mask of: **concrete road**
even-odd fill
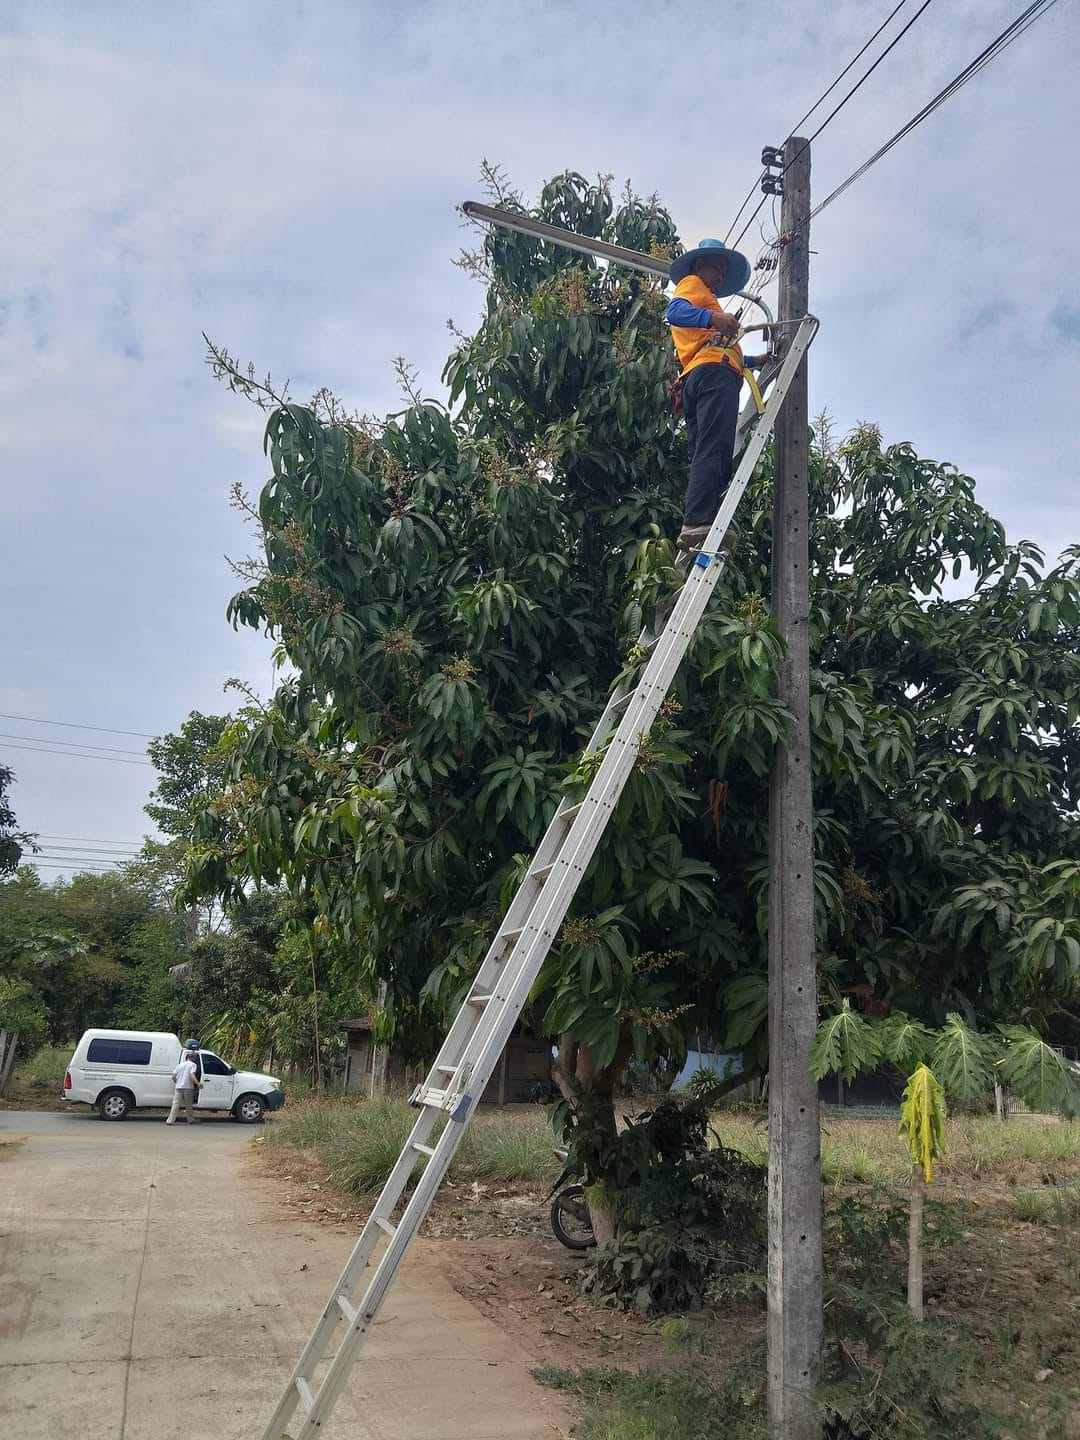
[[[252,1128],[208,1117],[195,1127],[165,1127],[160,1117],[137,1117],[112,1125],[88,1113],[0,1112],[0,1435],[33,1440],[256,1440],[352,1244],[352,1235],[293,1219],[279,1206],[273,1181],[256,1168],[250,1150]],[[570,1419],[557,1398],[530,1379],[528,1355],[451,1288],[425,1244],[414,1250],[390,1294],[332,1421],[319,1432],[330,1440],[550,1440],[568,1432]]]

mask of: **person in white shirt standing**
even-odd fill
[[[174,1095],[169,1115],[165,1124],[174,1124],[179,1108],[183,1102],[187,1124],[196,1123],[194,1112],[194,1100],[196,1089],[200,1083],[198,1076],[198,1067],[190,1052],[185,1051],[172,1073],[174,1084]]]

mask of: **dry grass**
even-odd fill
[[[358,1196],[378,1190],[402,1149],[417,1114],[402,1099],[370,1102],[358,1098],[310,1096],[288,1106],[267,1135],[271,1144],[313,1151],[344,1189]],[[1039,1185],[1048,1171],[1058,1181],[1080,1176],[1080,1123],[1033,1115],[1002,1123],[993,1118],[954,1117],[947,1120],[945,1152],[937,1169],[944,1184]],[[509,1185],[549,1181],[558,1172],[551,1152],[555,1143],[544,1108],[524,1105],[502,1110],[482,1109],[467,1129],[450,1175],[454,1180]],[[896,1115],[879,1119],[827,1117],[822,1127],[822,1173],[827,1185],[903,1186],[910,1176],[910,1161],[897,1129]],[[721,1108],[713,1118],[718,1140],[760,1165],[766,1162],[768,1137],[765,1124],[744,1112]]]
[[[339,1187],[354,1195],[366,1195],[380,1188],[403,1148],[418,1113],[401,1100],[369,1101],[341,1097],[331,1099],[314,1097],[288,1107],[275,1122],[267,1137],[270,1143],[314,1152]],[[480,1113],[466,1131],[449,1175],[455,1181],[512,1185],[553,1180],[559,1171],[552,1152],[555,1143],[545,1111],[540,1106]]]
[[[946,1146],[937,1172],[943,1181],[1015,1181],[1028,1178],[1034,1171],[1051,1170],[1080,1174],[1080,1124],[1051,1117],[1018,1117],[1003,1124],[995,1118],[952,1117],[946,1122]],[[852,1119],[827,1117],[822,1127],[822,1171],[827,1184],[905,1184],[911,1171],[906,1149],[897,1131],[897,1117],[892,1115],[879,1119]],[[748,1115],[732,1111],[718,1111],[713,1122],[722,1143],[763,1164],[768,1150],[766,1127]]]

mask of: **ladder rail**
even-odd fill
[[[285,1427],[298,1404],[305,1412],[297,1440],[312,1440],[331,1411],[399,1265],[427,1213],[589,865],[632,770],[641,738],[647,734],[690,644],[725,563],[718,548],[753,473],[790,384],[819,326],[809,315],[801,323],[779,369],[777,379],[702,548],[610,737],[593,732],[604,757],[582,800],[560,802],[433,1065],[413,1099],[420,1112],[263,1435],[263,1440],[283,1440]],[[344,1318],[349,1326],[317,1390],[311,1383],[336,1327]],[[392,1233],[356,1308],[348,1305],[384,1231]],[[428,1160],[395,1228],[389,1222],[422,1154]],[[447,1072],[456,1076],[453,1088],[431,1083]],[[445,1113],[443,1128],[433,1147],[426,1144]],[[485,996],[479,1011],[467,1002]]]

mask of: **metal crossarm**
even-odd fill
[[[582,801],[560,803],[425,1081],[417,1087],[410,1102],[420,1111],[412,1131],[333,1290],[263,1434],[262,1440],[286,1440],[293,1412],[301,1411],[294,1440],[314,1440],[327,1420],[398,1269],[448,1171],[462,1135],[495,1068],[632,771],[642,739],[646,737],[694,635],[725,563],[720,546],[772,429],[791,382],[817,330],[817,319],[805,316],[786,351],[761,416],[751,403],[739,419],[739,433],[748,439],[716,519],[658,636],[642,636],[648,657],[640,676],[616,686],[585,750],[603,756]],[[424,1167],[397,1221],[393,1218],[417,1167]],[[331,1358],[329,1352],[339,1325],[344,1327]]]

